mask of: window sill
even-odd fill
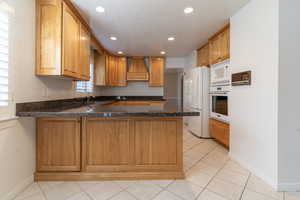
[[[0,123],[14,120],[16,120],[20,117],[14,116],[12,117],[0,117]]]
[[[16,125],[16,120],[20,117],[14,116],[12,117],[0,117],[0,131],[13,127]]]

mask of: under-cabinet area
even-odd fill
[[[35,180],[39,181],[78,180],[121,179],[153,179],[184,178],[182,162],[182,117],[164,117],[152,118],[142,117],[136,118],[132,117],[128,118],[124,117],[119,118],[91,117],[67,118],[52,118],[37,118],[37,170],[35,174]]]

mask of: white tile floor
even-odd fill
[[[30,186],[15,199],[18,200],[153,200],[248,200],[300,200],[300,193],[281,193],[274,190],[268,185],[235,162],[230,160],[227,150],[212,140],[199,139],[190,134],[188,131],[184,130],[184,168],[186,172],[186,180],[170,180],[148,181],[109,181],[87,182],[43,182],[35,183]]]

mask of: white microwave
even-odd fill
[[[211,86],[219,86],[230,85],[231,80],[231,76],[229,64],[229,62],[228,60],[218,64],[211,67]]]

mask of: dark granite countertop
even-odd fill
[[[66,101],[70,103],[63,103],[62,99],[57,105],[62,105],[60,106],[33,106],[23,105],[17,106],[17,111],[16,115],[20,117],[81,117],[85,116],[96,117],[156,117],[189,116],[199,116],[201,113],[183,109],[181,102],[174,100],[167,100],[161,105],[134,106],[130,105],[126,106],[122,105],[108,105],[106,104],[115,101],[113,100],[96,100],[92,102],[87,102],[76,99],[75,103],[69,100]],[[42,103],[45,104],[45,102]]]

